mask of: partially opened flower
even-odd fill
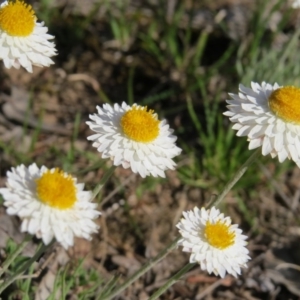
[[[97,232],[98,227],[93,220],[98,217],[100,213],[96,209],[97,205],[91,202],[92,198],[92,192],[83,190],[85,184],[78,184],[75,178],[62,171],[57,168],[49,170],[45,167],[38,168],[36,164],[32,164],[27,168],[23,164],[7,172],[7,181],[6,188],[1,188],[0,191],[4,199],[4,204],[7,208],[8,215],[18,215],[22,221],[21,228],[21,232],[27,232],[40,238],[47,244],[54,238],[66,249],[74,244],[74,237],[80,237],[90,240],[93,233]]]
[[[104,104],[102,108],[97,105],[98,114],[90,115],[92,121],[86,122],[96,134],[89,136],[88,139],[94,141],[93,145],[98,151],[102,153],[102,158],[111,158],[116,166],[121,165],[125,168],[131,168],[134,173],[139,173],[143,178],[149,175],[165,177],[164,171],[168,169],[174,169],[176,165],[173,158],[181,153],[181,149],[174,145],[177,137],[172,135],[173,131],[169,126],[165,120],[159,121],[155,112],[137,104],[130,106],[123,102],[121,106],[116,103],[113,107],[108,104]]]
[[[251,89],[240,85],[240,92],[238,95],[234,94],[229,94],[234,100],[227,100],[228,106],[228,110],[223,114],[229,117],[234,124],[233,129],[238,130],[237,136],[247,136],[249,143],[249,149],[253,149],[261,146],[263,155],[270,154],[273,158],[278,156],[279,162],[283,162],[286,158],[291,159],[300,167],[300,89],[293,86],[285,86],[281,87],[276,83],[273,85],[263,82],[260,84],[252,82]]]
[[[219,210],[213,207],[207,211],[204,207],[200,210],[196,207],[191,211],[183,212],[183,217],[177,225],[177,226],[182,237],[177,244],[183,247],[183,252],[191,252],[190,263],[199,263],[202,270],[206,270],[209,274],[213,273],[224,278],[226,272],[236,277],[241,273],[241,267],[247,267],[247,263],[250,258],[248,255],[248,250],[245,248],[246,244],[246,236],[242,234],[242,230],[238,228],[238,225],[232,225],[230,217],[225,217]]]
[[[2,59],[6,68],[10,68],[13,67],[19,69],[22,65],[28,72],[32,72],[32,65],[41,67],[53,64],[53,61],[49,58],[56,54],[55,43],[48,41],[54,37],[46,33],[49,30],[43,24],[36,21],[37,19],[31,5],[26,4],[20,0],[2,2],[0,9],[0,59]]]

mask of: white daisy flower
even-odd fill
[[[164,171],[168,169],[174,169],[176,165],[172,159],[181,153],[181,149],[174,145],[177,137],[172,135],[173,131],[169,126],[165,120],[159,121],[155,112],[145,107],[136,104],[130,106],[123,102],[121,106],[116,103],[113,107],[108,104],[104,104],[102,108],[97,105],[98,114],[90,115],[91,122],[86,122],[89,126],[96,134],[89,136],[88,139],[94,141],[93,145],[98,151],[102,153],[102,158],[111,158],[116,166],[122,165],[125,168],[131,168],[134,173],[139,173],[143,178],[149,175],[165,177]]]
[[[53,61],[49,58],[56,54],[55,43],[48,41],[54,37],[46,33],[49,30],[44,25],[44,23],[38,23],[34,12],[31,6],[20,0],[10,1],[3,2],[0,6],[0,59],[2,59],[6,68],[10,69],[12,67],[19,69],[22,65],[28,72],[32,72],[32,65],[41,67],[53,64]]]
[[[182,212],[184,217],[177,225],[182,236],[177,245],[183,246],[183,252],[191,252],[190,263],[199,263],[202,270],[206,270],[209,274],[213,273],[223,278],[226,272],[236,277],[241,274],[241,267],[247,267],[246,264],[250,258],[248,255],[248,251],[245,247],[248,242],[244,241],[248,238],[242,234],[242,230],[238,228],[238,225],[232,225],[230,217],[225,217],[219,210],[213,207],[209,210],[202,208],[199,210],[196,206],[193,211]]]
[[[84,184],[78,184],[75,178],[62,171],[57,168],[49,170],[44,165],[39,169],[35,163],[27,167],[21,165],[7,172],[7,181],[6,188],[1,188],[0,191],[4,199],[4,204],[7,208],[8,215],[18,215],[22,221],[21,226],[21,232],[27,232],[41,238],[46,245],[50,243],[53,237],[66,249],[74,244],[74,237],[80,237],[90,240],[92,233],[96,233],[99,228],[93,220],[101,214],[96,209],[97,204],[92,203],[92,192],[88,191],[83,191]]]
[[[228,106],[228,111],[223,114],[229,117],[234,124],[233,129],[238,130],[237,136],[248,136],[249,150],[262,146],[262,153],[264,156],[270,154],[273,158],[278,156],[279,162],[283,162],[286,158],[291,159],[300,167],[300,89],[293,86],[285,86],[281,87],[276,83],[273,85],[263,82],[260,86],[258,83],[251,82],[251,89],[240,85],[240,94],[229,94],[234,100],[227,100]]]

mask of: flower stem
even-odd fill
[[[154,258],[150,260],[115,290],[101,298],[102,300],[106,300],[111,299],[123,291],[135,281],[143,275],[160,261],[172,251],[177,246],[177,242],[182,238],[178,236],[173,242],[164,249]],[[206,206],[206,208],[210,208],[219,204],[235,184],[243,175],[254,160],[256,159],[260,152],[260,149],[257,149],[248,159],[237,172],[233,178],[227,183],[222,192],[218,197]],[[165,289],[165,285],[159,290],[157,296],[161,295],[160,291],[160,290],[164,291],[168,288],[179,279],[181,275],[185,274],[194,264],[189,264],[184,267],[166,283],[167,287]],[[154,297],[156,294],[155,294],[151,297]]]
[[[173,276],[158,290],[149,298],[149,300],[153,300],[158,299],[159,296],[163,294],[166,290],[174,284],[180,279],[182,275],[186,274],[194,265],[195,267],[195,263],[188,263],[179,271]]]
[[[235,184],[243,175],[251,164],[256,159],[260,152],[260,149],[257,149],[247,160],[237,172],[233,178],[227,183],[222,192],[217,198],[206,205],[206,208],[210,208],[214,206],[216,206],[220,203]],[[158,298],[163,293],[171,286],[177,281],[181,278],[180,277],[190,270],[192,266],[196,265],[195,264],[191,264],[189,263],[180,270],[163,285],[158,291],[153,294],[149,300],[153,300]]]
[[[0,285],[0,294],[11,284],[16,280],[20,277],[19,276],[23,274],[39,257],[45,252],[47,248],[49,248],[54,244],[54,240],[48,245],[46,245],[41,242],[39,247],[36,253],[17,270],[16,270],[15,274],[10,277],[6,280],[4,280],[3,284]]]
[[[129,286],[135,281],[143,275],[160,261],[166,256],[174,249],[176,248],[177,244],[177,243],[181,237],[178,237],[169,245],[158,254],[155,258],[151,259],[129,278],[121,285],[118,288],[107,295],[103,295],[105,296],[100,299],[105,300],[112,299],[113,298],[124,290]]]
[[[27,235],[22,242],[18,247],[15,252],[10,255],[4,262],[1,269],[0,270],[0,276],[5,273],[11,264],[16,258],[18,256],[19,256],[24,249],[27,245],[31,239],[32,237],[29,235]]]
[[[104,175],[100,181],[96,186],[93,191],[93,200],[96,197],[103,187],[108,180],[111,176],[115,170],[116,168],[117,167],[113,165],[113,166],[110,167],[110,168]]]
[[[219,205],[219,204],[224,198],[227,194],[237,182],[244,174],[248,168],[258,156],[260,154],[260,150],[259,148],[254,151],[254,152],[241,167],[236,173],[232,179],[226,184],[221,194],[220,194],[212,201],[206,205],[206,208],[211,208],[211,207]]]

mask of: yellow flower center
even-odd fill
[[[34,11],[32,10],[32,6],[24,3],[23,1],[17,0],[15,2],[9,1],[8,4],[0,8],[0,29],[5,32],[12,36],[23,37],[29,36],[33,32],[35,24],[36,19]]]
[[[145,143],[150,142],[154,140],[158,137],[159,133],[159,125],[160,121],[158,120],[156,115],[153,110],[147,111],[147,107],[141,107],[135,105],[123,115],[121,119],[121,126],[125,134],[131,139],[135,141]]]
[[[220,249],[224,249],[234,244],[235,234],[236,233],[229,231],[229,226],[225,224],[220,221],[214,224],[208,221],[206,224],[205,231],[204,229],[205,236],[209,244],[214,247]]]
[[[296,124],[300,124],[300,89],[293,86],[286,86],[273,91],[268,100],[269,106],[272,112],[277,116],[285,121],[290,122]]]
[[[76,201],[76,188],[74,180],[71,176],[66,174],[62,171],[57,168],[54,170],[49,170],[44,173],[39,179],[36,179],[36,189],[37,195],[40,201],[54,208],[57,208],[62,210],[67,209],[72,207]]]

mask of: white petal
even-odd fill
[[[92,195],[91,191],[83,191],[84,185],[77,182],[76,178],[73,178],[73,182],[76,193],[76,200],[73,206],[66,209],[62,209],[48,205],[39,199],[36,189],[36,180],[49,170],[43,166],[39,169],[34,163],[27,168],[23,164],[7,172],[7,188],[1,188],[0,193],[4,200],[4,205],[7,209],[7,213],[19,216],[22,220],[21,227],[21,231],[36,235],[37,238],[41,238],[45,244],[49,244],[54,237],[59,242],[66,248],[73,245],[75,236],[90,239],[92,234],[98,231],[98,225],[93,221],[101,214],[96,209],[96,204],[91,203]],[[64,173],[64,177],[69,175]],[[53,168],[50,172],[54,172]]]
[[[155,177],[165,177],[165,170],[169,169],[173,170],[176,165],[173,158],[181,153],[181,149],[175,145],[177,137],[172,134],[173,130],[169,128],[166,120],[160,121],[159,126],[159,135],[150,142],[138,142],[131,139],[123,133],[123,130],[120,124],[120,120],[124,113],[133,108],[123,101],[121,106],[117,104],[112,105],[106,104],[101,107],[97,106],[98,114],[90,115],[90,121],[86,122],[92,131],[96,132],[87,139],[95,142],[92,145],[102,154],[102,158],[108,158],[112,159],[115,166],[121,165],[125,168],[130,168],[135,173],[137,173],[144,178],[145,177],[151,175]],[[143,108],[135,103],[133,106],[139,108]]]
[[[46,33],[48,29],[41,23],[36,22],[32,33],[25,37],[19,37],[11,36],[7,33],[3,31],[0,31],[0,57],[3,61],[6,68],[12,68],[10,67],[19,68],[21,64],[28,72],[32,72],[32,65],[41,66],[48,66],[54,63],[49,57],[56,55],[55,43],[48,41],[54,37]],[[7,1],[2,3],[1,7],[7,5]]]
[[[237,131],[237,136],[247,136],[249,143],[249,149],[253,149],[262,146],[262,154],[266,155],[270,154],[272,158],[278,156],[279,162],[283,162],[286,158],[292,159],[298,166],[300,159],[300,125],[285,121],[271,111],[268,104],[268,100],[273,91],[281,87],[276,83],[273,85],[263,82],[259,84],[251,81],[251,88],[240,85],[238,94],[229,94],[232,100],[225,100],[230,105],[226,106],[228,110],[223,114],[229,117],[230,121],[234,123],[232,128]]]
[[[230,217],[225,217],[219,210],[214,207],[212,207],[209,211],[202,207],[200,211],[196,206],[192,211],[183,212],[183,217],[177,225],[182,238],[177,243],[178,246],[183,246],[183,251],[191,253],[189,262],[194,263],[199,263],[201,269],[219,276],[224,277],[226,273],[236,276],[241,273],[241,268],[247,267],[247,263],[250,258],[248,255],[248,251],[245,247],[245,239],[247,238],[238,227],[236,224],[232,225]],[[228,230],[234,233],[234,240],[232,244],[223,249],[220,249],[211,244],[204,233],[206,225],[208,221],[212,224],[219,222],[228,225]]]

